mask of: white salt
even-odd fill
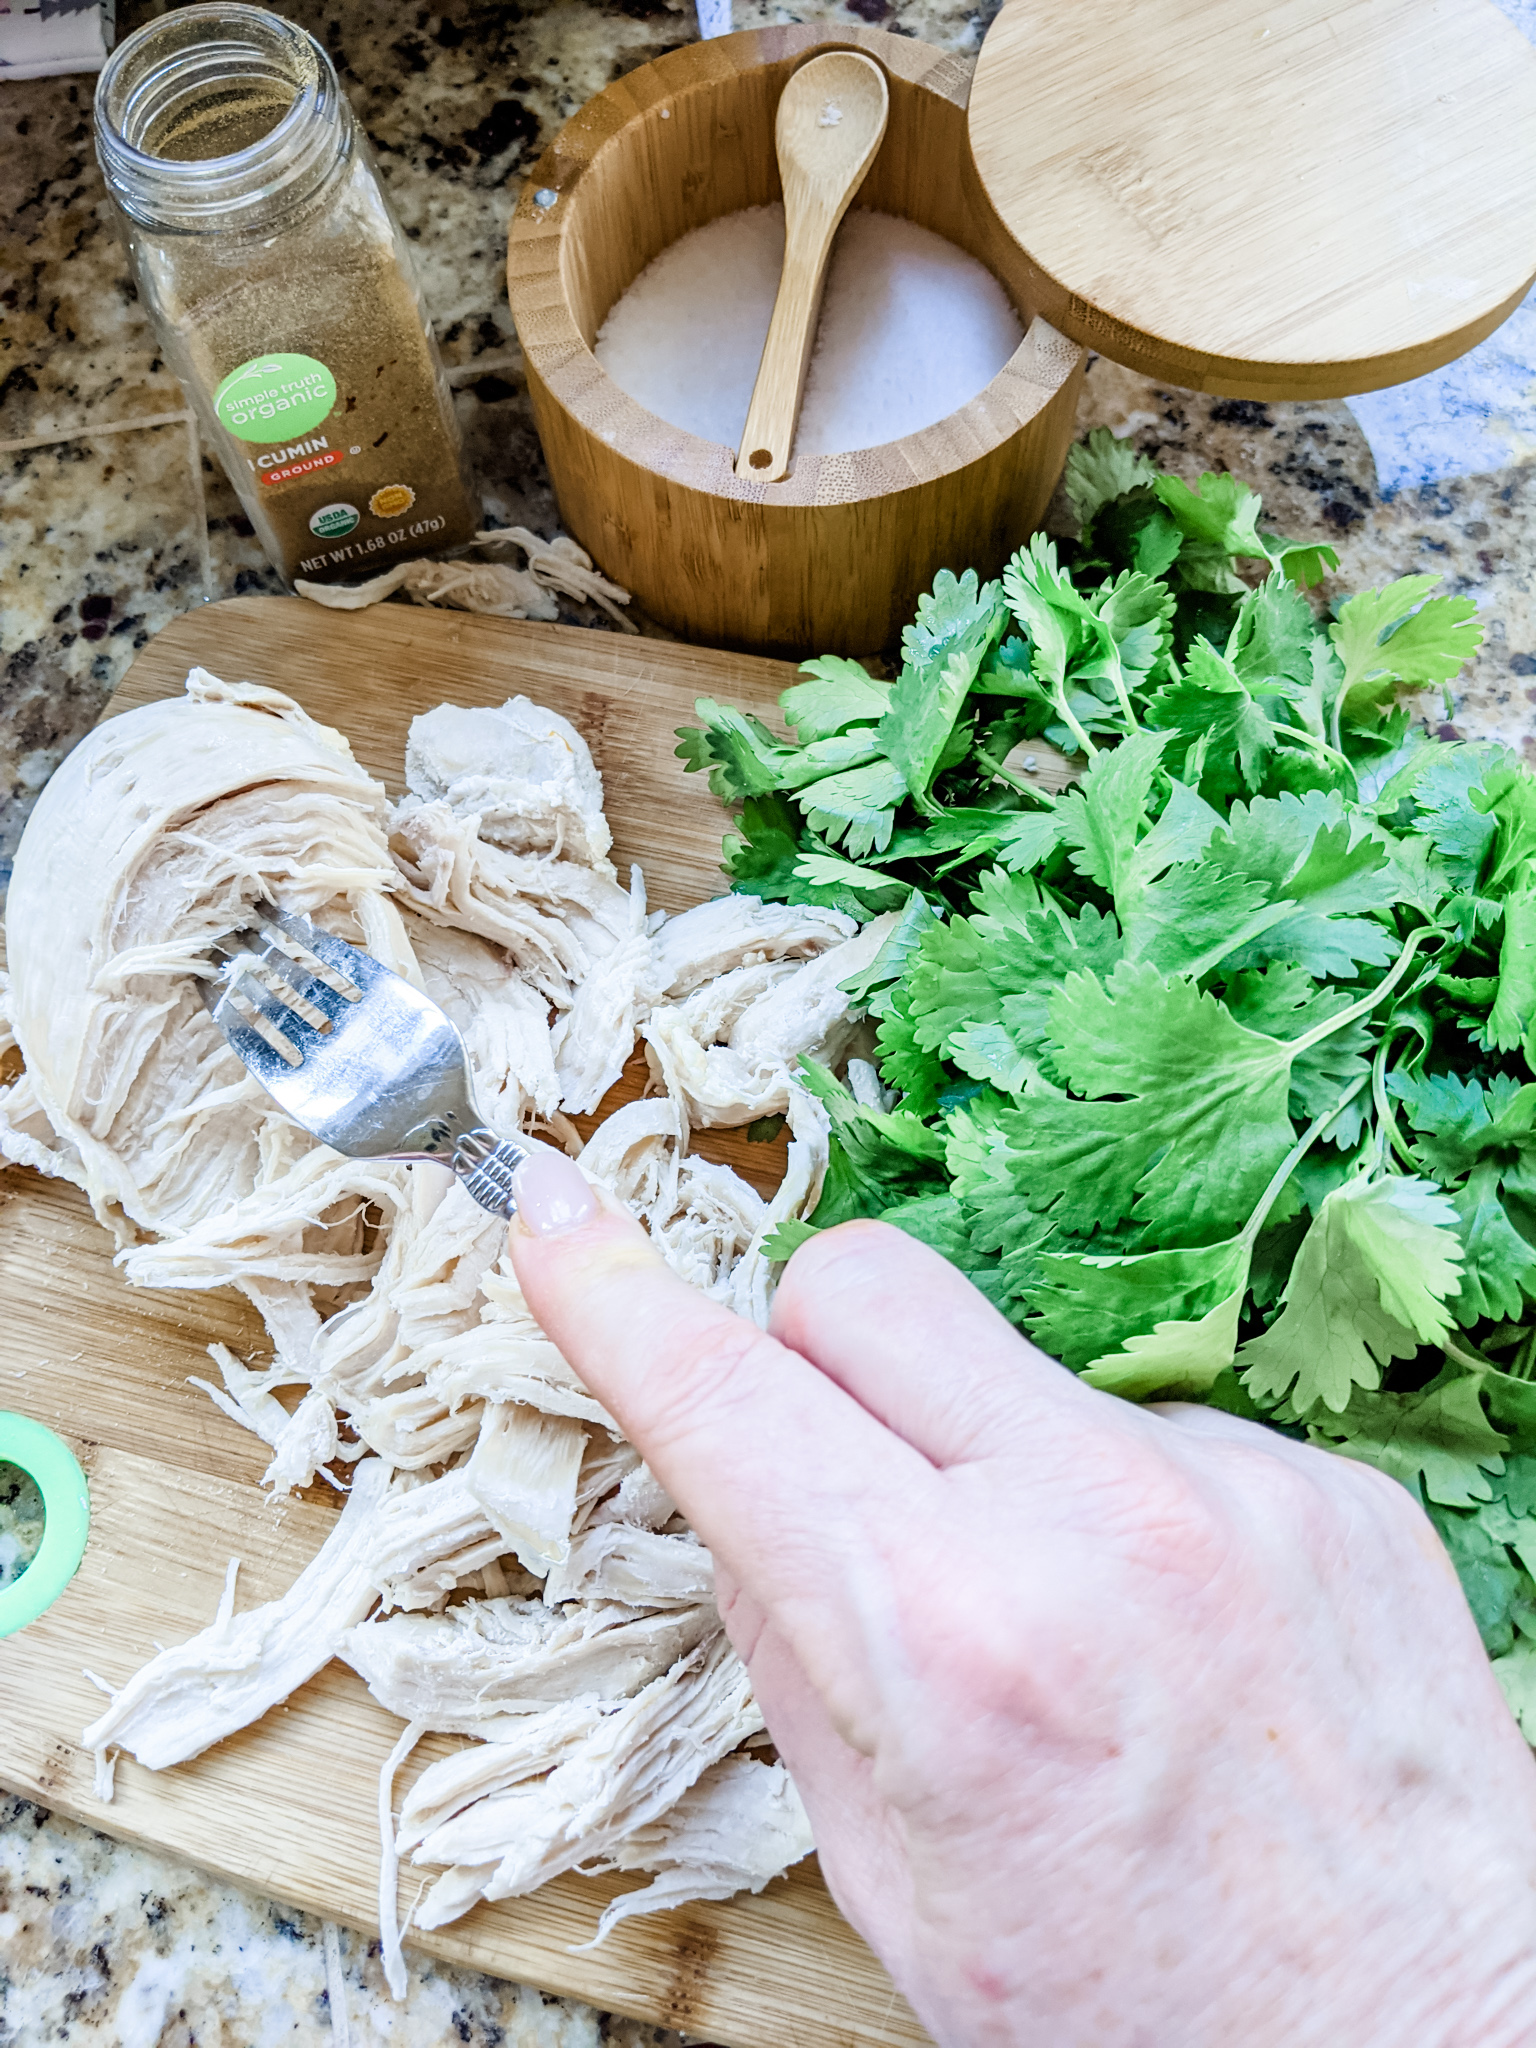
[[[984,266],[946,239],[907,220],[859,209],[847,215],[834,245],[794,451],[797,456],[843,453],[893,440],[934,424],[976,396],[1004,366],[1023,338],[1021,321],[1002,287]],[[739,444],[776,293],[783,254],[783,206],[774,203],[721,217],[677,241],[653,260],[612,308],[597,337],[596,358],[621,388],[668,423],[734,450]]]

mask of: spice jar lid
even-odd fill
[[[1036,273],[1038,311],[1059,330],[1121,363],[1187,387],[1255,398],[1342,396],[1419,376],[1471,348],[1514,309],[1536,275],[1536,51],[1489,0],[1089,0],[1008,0],[984,41],[970,97],[970,138],[981,183]]]

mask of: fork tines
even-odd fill
[[[362,993],[348,970],[347,956],[355,949],[321,931],[306,917],[260,900],[252,906],[252,924],[215,938],[211,950],[222,963],[215,978],[202,984],[204,1000],[236,1051],[247,1059],[252,1048],[242,1042],[252,1031],[289,1066],[301,1065],[306,1051]]]

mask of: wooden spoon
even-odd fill
[[[776,145],[784,196],[785,248],[782,273],[735,470],[738,477],[766,483],[781,480],[787,473],[817,321],[833,235],[865,177],[885,132],[889,97],[883,71],[869,57],[839,50],[811,60],[793,75],[781,94],[776,117]]]

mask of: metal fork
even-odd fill
[[[489,1131],[477,1114],[463,1038],[439,1006],[371,955],[317,927],[309,918],[264,901],[252,905],[251,924],[213,942],[216,972],[201,984],[204,1001],[233,1051],[293,1120],[334,1150],[353,1157],[436,1161],[451,1168],[482,1208],[509,1219],[515,1212],[511,1177],[528,1150]]]

